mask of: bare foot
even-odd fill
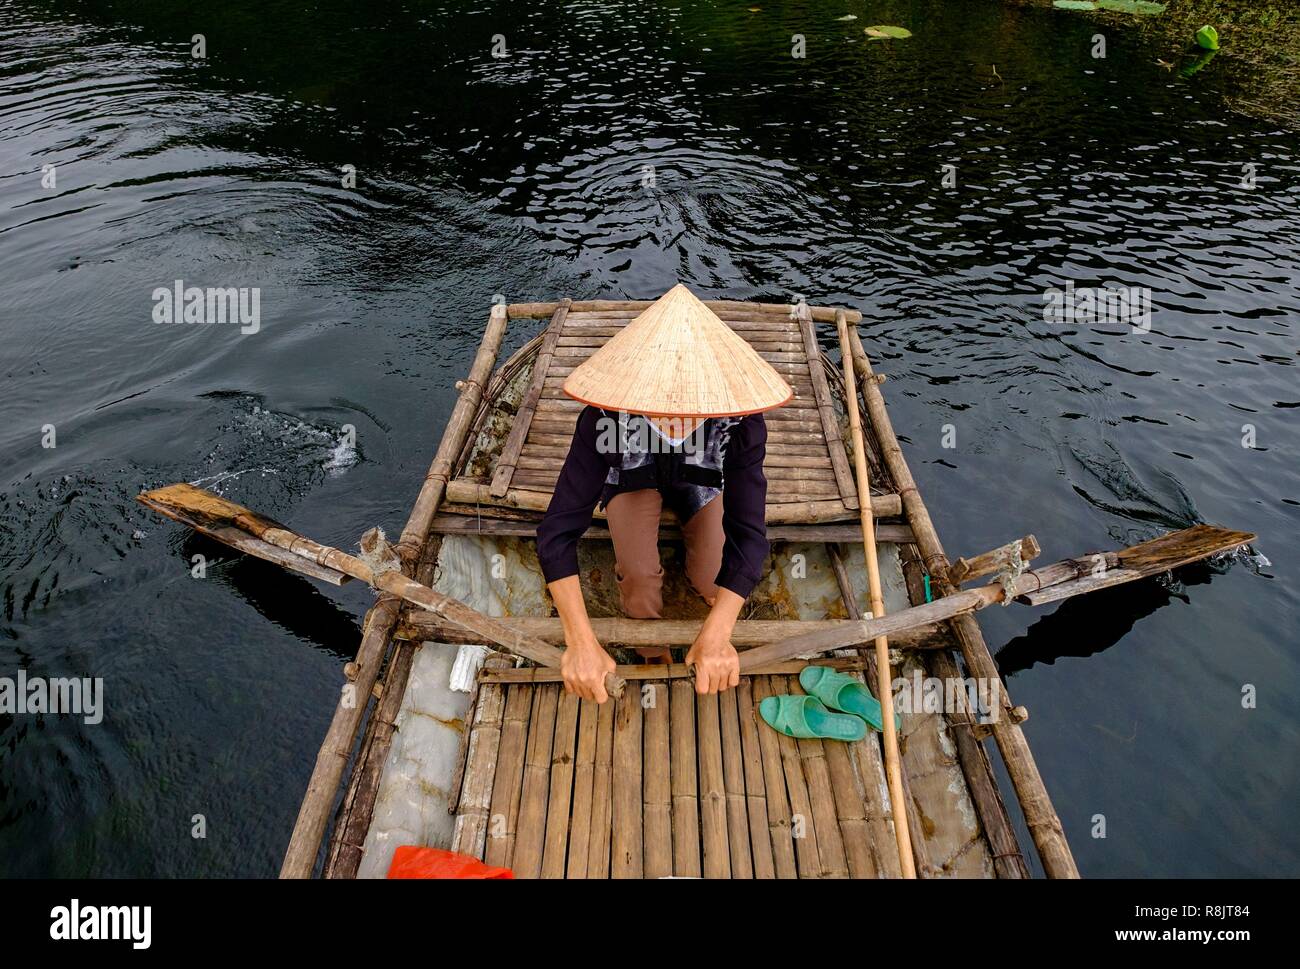
[[[667,647],[636,647],[635,651],[645,663],[654,665],[661,664],[672,664],[671,650]]]

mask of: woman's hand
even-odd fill
[[[589,636],[576,637],[566,645],[561,664],[561,669],[566,691],[602,705],[608,698],[605,683],[606,674],[614,672],[616,664],[593,634]]]
[[[694,666],[696,689],[699,694],[711,694],[737,686],[739,682],[739,658],[737,652],[730,642],[730,627],[712,625],[706,621],[686,657],[687,664]]]
[[[742,597],[726,588],[719,588],[711,605],[711,610],[686,657],[686,662],[694,666],[697,693],[710,694],[737,686],[739,682],[739,657],[729,638],[745,601]]]
[[[609,698],[604,684],[606,674],[615,671],[616,665],[596,637],[587,614],[578,576],[573,575],[551,582],[548,587],[561,619],[566,645],[560,665],[566,692],[603,704]]]

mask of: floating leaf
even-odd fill
[[[854,20],[858,19],[856,15],[847,14],[846,15],[836,19],[841,22],[856,21]]]
[[[1101,9],[1132,14],[1153,15],[1163,13],[1165,9],[1164,3],[1151,2],[1151,0],[1097,0],[1096,6]]]
[[[1096,10],[1096,4],[1091,0],[1053,0],[1053,6],[1061,9],[1074,10]]]
[[[913,34],[908,30],[899,26],[878,25],[865,28],[864,33],[873,40],[892,39],[901,39],[910,38]]]
[[[1216,52],[1219,48],[1219,41],[1217,30],[1212,26],[1206,25],[1197,30],[1195,36],[1197,44],[1203,49]]]

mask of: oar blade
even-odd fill
[[[1244,545],[1257,538],[1254,534],[1203,524],[1169,533],[1117,552],[1118,566],[1101,572],[1076,578],[1015,597],[1016,602],[1038,606],[1155,575],[1159,575]]]
[[[255,522],[254,527],[285,527],[269,519],[209,491],[182,483],[142,493],[136,497],[139,502],[165,516],[186,525],[195,531],[239,551],[334,585],[343,585],[352,577],[264,541],[245,526]]]

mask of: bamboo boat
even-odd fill
[[[879,733],[852,745],[781,737],[755,717],[763,696],[798,691],[799,662],[774,662],[743,678],[739,689],[698,697],[681,666],[633,666],[623,648],[650,642],[688,646],[705,608],[667,566],[664,621],[620,619],[608,531],[598,519],[580,546],[583,584],[598,632],[635,688],[601,707],[565,694],[555,672],[490,652],[470,694],[451,690],[448,680],[460,651],[484,650],[463,628],[383,595],[367,615],[360,650],[344,673],[364,702],[341,700],[317,761],[282,868],[283,877],[382,877],[399,844],[440,845],[511,868],[518,877],[897,877],[900,864]],[[873,488],[871,499],[886,609],[890,614],[950,592],[949,563],[889,422],[879,384],[855,330],[861,315],[831,308],[713,301],[708,305],[782,373],[796,390],[792,404],[769,415],[768,450],[770,569],[749,602],[733,642],[743,650],[858,618],[867,599],[844,381],[818,340],[818,328],[842,316],[849,333]],[[554,486],[580,406],[559,392],[564,375],[647,306],[646,302],[568,301],[493,306],[482,341],[396,550],[408,576],[542,638],[562,645],[535,555],[534,528]],[[1076,877],[1071,851],[1019,725],[1024,715],[1002,692],[999,707],[985,724],[974,709],[902,711],[901,758],[911,850],[921,877],[1028,877],[1029,868],[982,740],[996,741],[1046,875]],[[893,635],[893,675],[1000,681],[976,621],[968,615]],[[541,331],[499,367],[497,358],[508,324],[544,320]],[[831,663],[875,683],[874,659],[866,648],[838,650]],[[681,550],[668,512],[660,539],[668,563]]]
[[[650,304],[646,301],[566,301],[496,306],[404,529],[391,546],[378,529],[363,535],[361,557],[324,546],[221,496],[183,483],[142,493],[142,503],[230,546],[330,583],[358,578],[379,590],[314,767],[283,862],[281,877],[383,877],[398,845],[447,847],[526,877],[1028,877],[1032,871],[1006,804],[1014,799],[1045,876],[1079,877],[1069,845],[1020,726],[1028,712],[1011,701],[972,612],[1012,600],[1038,605],[1164,572],[1246,544],[1254,535],[1203,524],[1122,549],[1029,568],[1039,549],[1033,535],[950,564],[908,467],[856,328],[861,314],[838,308],[714,301],[706,304],[786,377],[796,396],[767,419],[769,567],[732,634],[743,672],[737,689],[697,696],[685,665],[637,665],[632,646],[691,644],[706,610],[675,567],[665,567],[664,620],[620,619],[609,530],[597,520],[579,545],[580,576],[596,633],[619,662],[606,681],[612,700],[599,706],[563,692],[558,671],[563,638],[537,561],[534,532],[559,474],[581,406],[561,393],[562,378]],[[755,714],[763,697],[800,690],[797,673],[807,662],[828,663],[872,685],[886,711],[885,730],[852,744],[790,738],[768,728]],[[499,349],[511,321],[547,321],[515,354],[498,366]],[[680,531],[667,511],[660,530],[661,552],[669,561],[681,555]],[[900,678],[919,687],[898,692],[901,731],[890,729],[888,686]],[[817,328],[833,323],[842,356],[838,369],[823,350]],[[1011,786],[1001,791],[984,742],[993,740]],[[937,685],[942,702],[929,702],[919,684]]]

